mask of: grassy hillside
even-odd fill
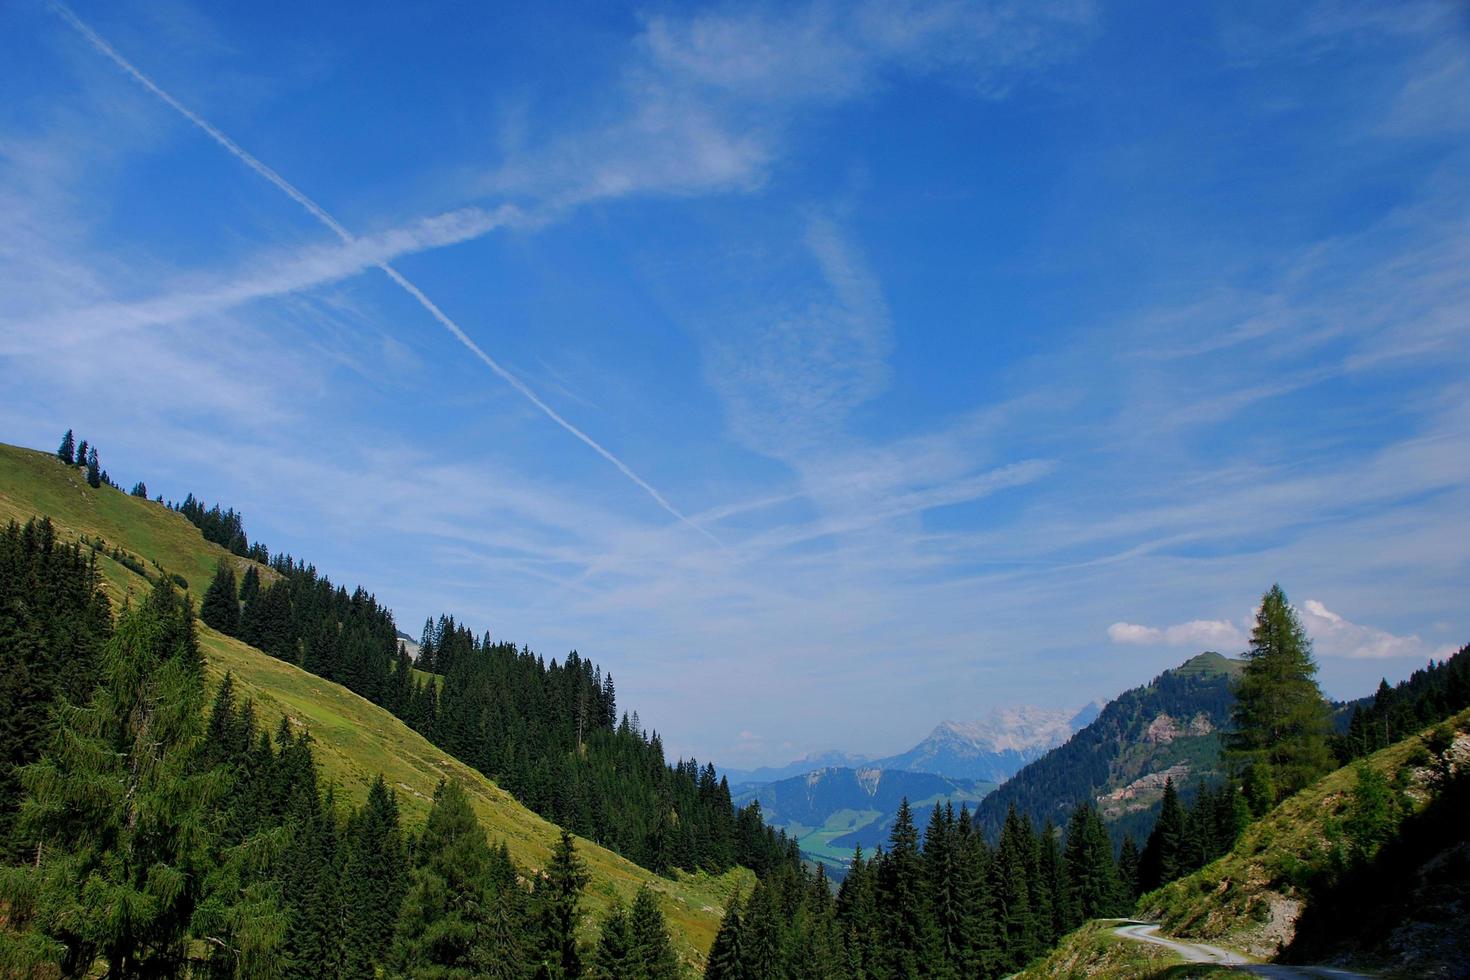
[[[1231,947],[1259,956],[1313,961],[1341,957],[1420,975],[1458,975],[1434,972],[1436,965],[1470,962],[1470,923],[1464,912],[1470,901],[1470,841],[1464,815],[1470,781],[1470,710],[1438,727],[1437,741],[1415,736],[1366,758],[1365,762],[1402,801],[1387,841],[1368,864],[1350,860],[1352,827],[1358,808],[1353,799],[1360,779],[1356,766],[1338,770],[1283,803],[1244,833],[1232,852],[1194,874],[1141,898],[1138,911],[1141,918],[1162,922],[1165,933]]]
[[[517,863],[532,870],[543,867],[558,830],[481,775],[439,750],[384,709],[339,686],[200,625],[200,635],[212,683],[232,671],[243,695],[254,699],[262,722],[271,727],[281,715],[310,731],[323,777],[355,805],[365,798],[369,782],[380,772],[397,792],[407,826],[414,829],[425,819],[436,782],[445,775],[462,781],[492,840],[505,839]],[[66,467],[51,455],[0,444],[0,521],[49,515],[63,539],[101,539],[143,559],[149,574],[157,574],[150,561],[187,578],[197,598],[207,585],[219,561],[247,562],[204,540],[193,524],[162,506],[107,487],[92,490],[79,470]],[[628,903],[642,883],[649,883],[661,893],[677,947],[687,963],[701,961],[713,939],[727,899],[737,884],[750,885],[748,872],[735,871],[723,876],[686,875],[672,881],[655,875],[588,841],[577,842],[592,876],[585,905],[596,916],[618,895]],[[106,556],[100,562],[107,589],[115,600],[142,594],[149,587],[143,576]]]

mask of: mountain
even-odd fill
[[[885,843],[901,803],[906,797],[922,826],[926,811],[936,803],[968,804],[972,807],[995,787],[991,783],[897,770],[830,767],[768,783],[738,787],[734,799],[739,806],[757,799],[767,822],[797,839],[805,857],[826,863],[838,877],[857,844],[868,850]]]
[[[417,834],[427,816],[436,785],[447,775],[462,784],[476,815],[492,843],[505,842],[517,866],[532,871],[544,869],[560,830],[471,766],[439,748],[388,711],[345,688],[198,623],[199,640],[212,688],[229,671],[239,698],[250,699],[268,731],[284,716],[293,728],[309,730],[322,784],[333,784],[339,805],[362,805],[374,777],[380,773],[395,792],[406,830]],[[278,580],[278,573],[203,539],[198,528],[175,511],[104,485],[96,490],[49,454],[0,444],[0,523],[49,515],[61,542],[84,540],[97,546],[95,557],[114,609],[148,594],[151,585],[143,573],[166,569],[201,595],[220,562],[255,568],[266,583]],[[714,938],[726,902],[737,886],[748,889],[754,877],[742,868],[723,874],[660,876],[586,839],[577,839],[576,848],[592,879],[584,894],[584,939],[594,936],[598,918],[617,900],[627,907],[644,883],[658,893],[681,959],[690,966],[701,962]]]
[[[782,766],[762,767],[750,770],[724,769],[720,770],[733,787],[737,787],[774,782],[825,768],[857,768],[869,763],[870,757],[858,754],[849,754],[835,749],[826,751],[811,753]]]
[[[1128,831],[1141,838],[1147,831],[1167,778],[1182,786],[1219,773],[1220,730],[1228,724],[1233,697],[1231,686],[1243,664],[1208,651],[1115,698],[1071,738],[1024,767],[977,807],[977,818],[989,834],[996,835],[1011,805],[1040,823],[1048,819],[1060,825],[1079,801],[1094,800],[1116,836]]]
[[[998,784],[1009,778],[1024,765],[1065,741],[1072,733],[1094,720],[1101,706],[1093,702],[1077,711],[1026,706],[994,709],[985,719],[972,722],[943,721],[924,740],[905,752],[881,759],[834,750],[810,754],[781,766],[744,770],[722,770],[733,786],[739,787],[777,781],[826,768],[861,768],[915,772]]]
[[[1010,778],[1025,765],[1066,740],[1076,731],[1096,718],[1099,706],[1090,704],[1079,711],[1049,709],[1031,706],[996,709],[983,720],[967,723],[946,721],[937,726],[927,738],[905,753],[874,761],[872,765],[881,769],[931,773],[951,777],[982,780],[998,784]]]

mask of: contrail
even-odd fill
[[[150,92],[189,121],[256,173],[275,186],[346,243],[356,242],[355,236],[328,212],[277,172],[252,155],[215,126],[180,102],[124,57],[67,6],[57,0],[52,0],[51,7],[94,47]],[[717,544],[719,540],[713,534],[678,510],[671,502],[615,455],[548,405],[527,385],[488,354],[472,339],[418,287],[385,261],[375,264],[494,373],[530,402],[546,416],[607,461],[671,515]]]

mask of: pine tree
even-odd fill
[[[177,600],[165,579],[138,607],[125,610],[104,652],[101,685],[87,707],[62,706],[51,750],[23,771],[22,827],[37,846],[33,863],[1,872],[0,888],[10,899],[9,919],[35,937],[29,949],[57,959],[63,974],[81,974],[97,959],[105,961],[111,976],[170,975],[183,972],[189,928],[213,862],[213,815],[228,785],[219,773],[197,765],[204,728],[204,681],[187,605]]]
[[[1171,777],[1166,782],[1160,813],[1140,857],[1140,891],[1151,891],[1179,877],[1183,869],[1183,859],[1186,840],[1186,816]]]
[[[704,976],[706,980],[745,980],[741,939],[743,925],[740,900],[738,894],[731,899],[723,916],[708,957]]]
[[[57,457],[64,463],[68,465],[73,465],[75,460],[75,447],[73,431],[69,428],[65,434],[57,451]]]
[[[1238,771],[1244,771],[1246,786],[1253,787],[1259,809],[1297,792],[1334,767],[1327,739],[1330,729],[1329,709],[1315,680],[1317,666],[1311,654],[1311,643],[1280,586],[1275,585],[1262,597],[1232,715],[1235,729],[1228,739],[1229,757]]]
[[[453,781],[439,784],[432,809],[416,848],[407,892],[400,911],[391,958],[391,970],[404,977],[469,978],[486,975],[495,959],[517,959],[514,950],[497,949],[491,938],[491,917],[498,894],[491,876],[493,853],[460,785]]]
[[[130,492],[131,496],[147,500],[148,496],[148,490],[146,484],[142,481],[137,481]]]
[[[562,829],[543,880],[537,886],[538,917],[541,935],[540,948],[541,968],[547,976],[572,980],[582,975],[583,969],[576,934],[580,913],[581,893],[589,879],[584,863],[576,853],[574,840],[568,831]]]
[[[75,461],[75,465],[80,466],[86,466],[89,447],[87,440],[82,440],[78,446]]]
[[[208,625],[222,633],[232,636],[238,632],[240,611],[237,599],[236,581],[233,567],[227,562],[222,562],[217,568],[215,575],[205,594],[200,610],[200,618]]]
[[[1135,839],[1130,834],[1125,836],[1121,846],[1118,864],[1120,882],[1127,905],[1131,906],[1140,893],[1139,883],[1140,855]]]
[[[888,955],[888,971],[896,978],[918,977],[919,954],[926,931],[926,922],[923,893],[923,868],[918,843],[918,835],[906,797],[901,802],[890,836],[890,849],[880,862],[878,878],[879,905],[884,914],[884,930]]]
[[[1072,929],[1089,919],[1118,916],[1124,911],[1123,890],[1107,830],[1094,807],[1085,803],[1075,809],[1068,825],[1065,857],[1066,879],[1066,930]]]
[[[343,903],[347,913],[343,938],[345,952],[344,977],[372,977],[392,941],[405,885],[405,859],[396,798],[379,774],[371,785],[367,800],[349,824],[346,833],[346,858],[342,873]]]
[[[593,980],[619,980],[633,975],[631,962],[633,942],[628,913],[620,901],[616,899],[602,921],[597,942],[586,975]]]
[[[92,447],[88,452],[86,459],[87,474],[86,478],[89,485],[94,489],[100,488],[102,484],[98,454],[96,448]]]
[[[628,930],[631,941],[630,958],[631,969],[623,975],[633,980],[679,980],[680,968],[669,937],[664,916],[658,905],[656,893],[645,883],[638,892],[628,918]]]

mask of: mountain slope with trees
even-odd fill
[[[1025,767],[977,806],[976,822],[989,833],[997,833],[1012,806],[1035,821],[1062,821],[1081,802],[1096,803],[1119,839],[1127,831],[1141,838],[1151,825],[1169,778],[1182,785],[1220,776],[1220,732],[1229,726],[1233,701],[1232,684],[1241,672],[1242,663],[1208,651],[1109,701],[1094,720],[1064,743]]]
[[[198,631],[208,685],[214,690],[228,671],[241,698],[252,701],[264,727],[285,715],[294,731],[309,732],[323,783],[335,785],[339,803],[363,804],[379,772],[396,794],[406,826],[413,828],[428,814],[438,780],[450,775],[461,784],[492,841],[506,841],[515,864],[528,870],[546,867],[558,838],[555,826],[531,812],[487,778],[435,746],[386,710],[340,686],[204,626]],[[58,562],[88,566],[116,606],[140,601],[161,580],[183,579],[201,591],[220,567],[243,568],[263,584],[286,581],[280,573],[234,555],[206,539],[183,516],[152,501],[105,486],[90,488],[77,472],[40,453],[0,445],[0,517],[27,521],[37,513],[51,514]],[[585,909],[594,916],[619,901],[630,905],[645,885],[657,895],[673,931],[680,960],[697,963],[710,942],[733,883],[749,872],[656,875],[586,840],[576,844],[590,876]],[[75,623],[76,601],[57,598],[60,619]],[[105,627],[87,642],[94,651],[106,637]],[[34,749],[17,757],[22,764],[34,757]],[[86,541],[80,549],[57,550]]]

